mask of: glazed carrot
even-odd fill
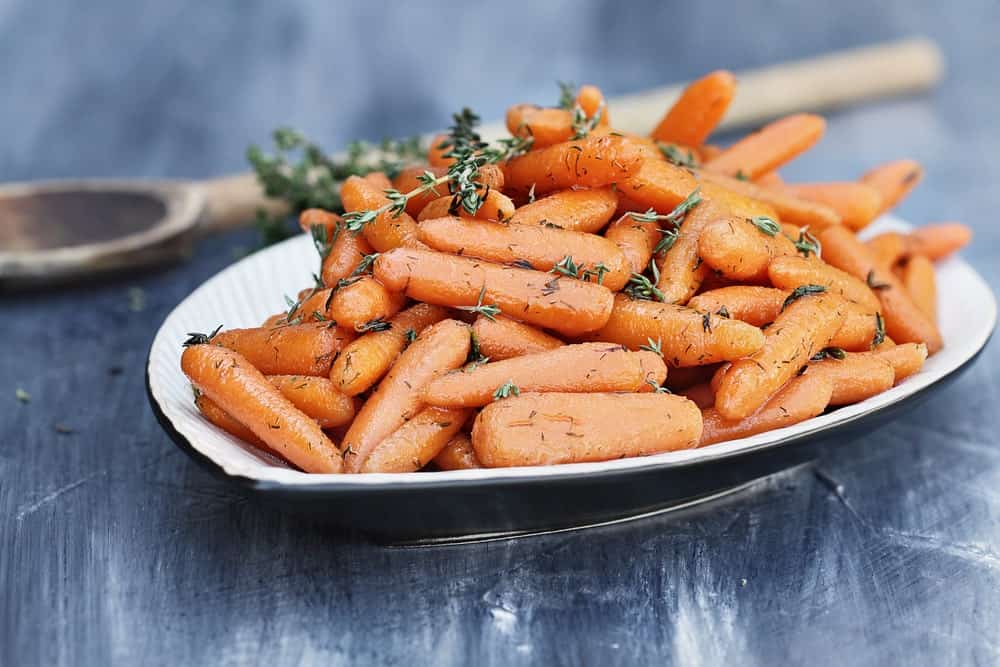
[[[618,184],[618,189],[621,194],[645,209],[652,208],[661,213],[668,213],[689,196],[697,188],[697,183],[689,171],[663,160],[654,160],[646,159],[639,168],[627,181]]]
[[[785,185],[785,181],[778,171],[770,171],[754,179],[755,184],[767,188],[773,188]]]
[[[612,392],[634,392],[651,389],[653,383],[659,388],[668,373],[662,359],[656,354],[647,351],[631,352],[618,344],[598,343],[583,343],[562,347],[552,350],[474,366],[438,377],[427,386],[424,399],[428,404],[444,407],[481,407],[493,401],[496,392],[509,383],[517,387],[519,392],[566,392],[575,393]]]
[[[859,352],[868,350],[872,348],[876,339],[876,333],[878,326],[878,319],[876,315],[853,303],[847,302],[844,311],[842,324],[830,342],[829,346],[843,349],[849,352]]]
[[[468,310],[482,306],[491,307],[522,321],[569,335],[575,335],[598,329],[606,323],[612,307],[612,293],[603,285],[538,271],[502,266],[483,261],[430,251],[401,248],[381,255],[375,262],[375,276],[390,290],[404,290],[409,297],[429,303],[462,308]]]
[[[365,255],[371,254],[373,250],[367,240],[362,236],[340,229],[336,235],[327,237],[332,241],[329,252],[322,262],[321,279],[326,287],[336,287],[340,280],[347,278],[354,272],[362,261]]]
[[[418,216],[418,221],[453,215],[471,219],[498,221],[506,221],[514,214],[515,206],[511,199],[498,190],[488,189],[482,197],[482,205],[473,216],[460,206],[455,206],[454,197],[450,195],[443,196],[429,202],[420,212]]]
[[[219,428],[242,441],[270,452],[268,446],[247,427],[227,413],[216,403],[204,394],[197,392],[195,403],[201,413],[206,419]]]
[[[470,437],[464,433],[458,433],[452,437],[434,458],[433,462],[440,470],[455,470],[478,469],[483,467],[476,457]]]
[[[322,428],[330,428],[350,423],[355,413],[354,401],[348,396],[337,391],[329,379],[321,377],[285,375],[272,375],[267,378],[288,400],[306,415],[316,420]]]
[[[971,240],[972,230],[965,225],[958,223],[938,223],[921,226],[909,234],[909,240],[908,255],[922,255],[934,261],[942,259],[964,247]]]
[[[389,321],[390,328],[367,333],[346,345],[331,367],[330,378],[336,390],[350,396],[355,396],[367,390],[382,378],[405,347],[409,337],[420,334],[426,327],[444,319],[447,314],[444,308],[428,304],[417,304],[393,316]]]
[[[243,356],[231,350],[212,344],[196,344],[186,348],[181,357],[181,368],[198,390],[217,404],[221,409],[248,428],[269,447],[306,472],[337,473],[341,471],[341,456],[337,448],[327,437],[316,422],[297,409]]]
[[[725,419],[742,419],[751,415],[788,381],[820,350],[828,345],[840,325],[845,301],[837,295],[825,293],[807,294],[792,301],[764,332],[764,346],[749,357],[734,361],[718,383],[716,398],[716,407]]]
[[[419,470],[438,455],[446,445],[460,430],[472,411],[467,409],[451,408],[425,407],[378,444],[364,461],[360,469],[361,473],[382,472],[414,472]]]
[[[865,173],[861,178],[861,182],[874,188],[880,193],[882,201],[880,213],[892,209],[923,179],[923,168],[918,162],[911,160],[900,160],[881,165]]]
[[[299,219],[300,228],[307,233],[311,233],[312,226],[324,226],[327,239],[333,239],[337,233],[339,225],[342,223],[342,218],[336,214],[322,209],[314,208],[302,210]]]
[[[937,322],[937,292],[934,266],[930,259],[922,255],[914,255],[907,262],[903,269],[902,281],[911,298],[920,311],[932,322]]]
[[[391,181],[385,173],[380,171],[374,171],[360,177],[366,182],[377,189],[383,191],[392,187]]]
[[[776,319],[789,292],[784,290],[759,286],[735,285],[704,292],[692,298],[688,303],[688,307],[704,312],[718,313],[723,312],[731,318],[759,327],[772,322]]]
[[[614,243],[604,238],[590,234],[540,226],[515,224],[501,225],[452,217],[444,217],[420,222],[417,238],[435,250],[550,272],[558,264],[564,272],[576,268],[577,277],[602,284],[612,291],[620,290],[628,281],[631,273],[627,259]]]
[[[391,292],[372,277],[366,275],[360,277],[354,282],[335,291],[329,301],[329,306],[326,312],[327,318],[336,322],[339,326],[361,331],[374,322],[384,320],[397,313],[405,303],[405,296],[400,292]]]
[[[854,230],[860,230],[872,222],[882,211],[882,197],[879,191],[872,186],[862,183],[848,182],[788,184],[777,186],[776,189],[794,197],[814,202],[828,206],[839,214],[843,224]],[[759,180],[758,184],[764,185]]]
[[[747,437],[760,433],[796,424],[821,414],[826,408],[833,391],[833,385],[829,378],[818,376],[811,376],[808,372],[802,376],[794,378],[770,398],[766,402],[759,410],[748,416],[740,419],[728,419],[715,407],[703,410],[704,428],[700,446]]]
[[[286,323],[287,319],[287,311],[270,315],[261,325],[262,328],[272,328]]]
[[[360,472],[365,461],[378,444],[419,412],[423,404],[421,396],[424,388],[438,374],[457,368],[464,363],[469,350],[470,338],[468,326],[455,320],[444,320],[425,329],[399,357],[389,372],[360,410],[344,438],[342,447],[345,454],[345,469],[349,472]]]
[[[704,410],[710,408],[714,405],[715,395],[709,383],[706,382],[690,386],[682,391],[676,392],[694,402],[700,409]]]
[[[716,157],[724,151],[720,146],[712,144],[704,144],[699,147],[702,161],[707,161]]]
[[[895,373],[891,363],[872,352],[847,353],[843,359],[831,358],[810,362],[806,371],[806,375],[823,376],[831,381],[833,389],[829,402],[831,406],[845,405],[859,402],[885,391],[893,386]]]
[[[650,135],[656,140],[683,144],[700,147],[722,119],[736,91],[736,79],[732,73],[724,70],[717,70],[689,84],[678,99],[669,109]]]
[[[882,307],[886,331],[897,343],[912,342],[925,342],[932,354],[941,348],[942,342],[937,326],[923,314],[910,298],[902,284],[891,272],[880,266],[871,250],[844,227],[832,227],[821,231],[819,237],[823,247],[823,259],[832,265],[879,288],[875,290]]]
[[[811,114],[793,114],[768,124],[759,130],[746,136],[714,158],[704,164],[705,169],[731,176],[743,175],[751,180],[781,166],[812,147],[822,136],[825,130],[825,119]]]
[[[472,441],[478,459],[486,467],[539,465],[606,460],[632,456],[641,456],[696,446],[701,434],[701,415],[696,405],[684,397],[660,393],[628,394],[592,393],[588,394],[530,393],[493,402],[481,411],[473,426]]]
[[[421,176],[428,172],[436,178],[444,176],[447,172],[447,167],[441,166],[435,167],[425,164],[403,168],[392,182],[392,187],[402,193],[408,193],[419,188],[423,185],[420,180]],[[448,185],[443,185],[409,198],[406,205],[406,213],[415,218],[429,202],[448,193]]]
[[[526,193],[534,186],[535,193],[539,195],[576,186],[599,187],[623,181],[638,170],[643,158],[640,149],[623,137],[606,134],[590,136],[584,139],[549,146],[509,160],[505,167],[506,188]]]
[[[614,213],[618,204],[618,194],[610,188],[597,188],[595,189],[569,190],[559,191],[517,208],[510,220],[511,224],[553,226],[572,231],[587,232],[597,232],[606,225]]]
[[[809,284],[822,285],[830,292],[839,294],[847,300],[857,304],[867,312],[872,314],[879,311],[881,307],[878,298],[864,280],[858,278],[827,263],[796,256],[776,257],[767,269],[767,274],[774,287],[786,290],[792,290],[801,285]]]
[[[494,361],[512,358],[558,348],[564,345],[562,341],[529,325],[499,315],[491,319],[484,316],[477,317],[473,325],[473,331],[482,355]]]
[[[759,218],[731,218],[712,222],[703,228],[698,236],[697,253],[707,266],[719,272],[725,278],[736,281],[760,284],[767,281],[769,264],[774,260],[798,254],[795,245],[780,232],[780,228],[773,219]]]
[[[602,91],[597,86],[591,85],[582,85],[577,94],[575,101],[581,108],[588,119],[593,118],[599,111],[601,115],[598,122],[598,126],[606,126],[610,125],[610,118]]]
[[[444,134],[437,134],[431,141],[429,145],[427,159],[428,163],[434,167],[449,167],[454,163],[455,158],[445,156],[451,149],[451,147],[443,147],[440,145],[448,139],[448,135]]]
[[[306,375],[317,376],[326,375],[336,354],[340,350],[345,338],[344,332],[330,326],[328,322],[310,322],[301,324],[264,328],[232,329],[218,333],[210,340],[214,344],[231,349],[247,359],[261,373],[269,375]]]
[[[756,184],[703,169],[696,172],[703,188],[709,184],[720,187],[753,200],[757,200],[772,207],[781,222],[810,227],[814,231],[828,226],[842,224],[839,214],[828,206],[795,197],[767,188],[760,187]],[[710,190],[705,189],[706,196],[711,196]]]
[[[604,235],[606,239],[614,243],[626,259],[630,273],[643,273],[651,260],[656,246],[662,238],[659,224],[655,221],[643,221],[625,213],[609,226]]]
[[[921,369],[928,355],[928,350],[925,344],[907,343],[894,346],[880,347],[873,353],[888,362],[894,368],[896,384],[916,373]]]
[[[531,104],[517,104],[508,108],[505,118],[506,125],[511,135],[533,139],[533,148],[542,148],[571,140],[575,133],[573,126],[573,112],[560,108],[542,107]]]
[[[899,232],[890,231],[881,233],[868,240],[866,244],[871,251],[876,262],[885,269],[889,269],[909,255],[909,240],[907,235]]]
[[[363,233],[367,240],[376,251],[384,252],[393,248],[416,243],[416,222],[405,211],[397,215],[387,211],[377,216],[375,220],[365,225]],[[346,211],[351,212],[377,209],[388,203],[385,193],[376,186],[362,178],[351,176],[341,185],[341,198]]]
[[[587,336],[591,339],[622,344],[634,350],[644,346],[657,346],[661,349],[664,360],[672,366],[694,366],[735,359],[754,353],[763,345],[764,335],[758,328],[742,322],[699,312],[691,308],[645,300],[634,300],[625,295],[617,295],[610,318],[603,328]]]
[[[716,221],[729,219],[726,210],[709,200],[704,200],[687,213],[672,246],[657,261],[659,276],[657,287],[663,294],[663,301],[669,303],[684,304],[696,293],[710,271],[710,267],[700,260],[698,239],[704,229]]]

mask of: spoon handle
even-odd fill
[[[278,215],[288,213],[288,206],[284,201],[266,197],[254,173],[235,174],[199,182],[196,186],[202,190],[206,203],[202,229],[211,233],[220,232],[250,224],[255,218],[256,211],[261,208],[270,214]]]

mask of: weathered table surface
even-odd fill
[[[252,243],[251,233],[238,233],[206,242],[188,265],[63,292],[0,297],[0,622],[0,664],[343,664],[365,662],[463,664],[567,663],[786,664],[988,664],[1000,661],[1000,397],[1000,353],[994,342],[964,377],[900,420],[858,440],[829,447],[814,466],[790,470],[723,500],[683,511],[612,527],[511,541],[424,549],[382,548],[354,536],[334,534],[248,501],[194,464],[161,432],[146,403],[143,374],[147,346],[164,315],[193,288],[233,260],[235,251]],[[928,165],[926,182],[901,211],[915,222],[957,217],[976,227],[976,245],[965,256],[995,285],[1000,277],[1000,235],[996,222],[996,184],[1000,179],[1000,127],[985,110],[996,94],[959,75],[930,98],[887,103],[833,116],[823,147],[790,171],[799,178],[851,177],[881,159],[912,155]],[[17,399],[16,387],[30,394],[29,403]]]

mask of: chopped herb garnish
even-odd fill
[[[812,284],[808,284],[795,288],[782,304],[782,311],[795,301],[807,295],[823,293],[827,291],[826,286]]]
[[[327,228],[325,224],[317,224],[310,227],[310,232],[314,247],[319,255],[321,263],[325,260],[331,250],[333,239],[328,238]]]
[[[886,338],[885,322],[881,312],[876,312],[875,315],[876,326],[871,346],[873,349],[883,344]]]
[[[360,333],[367,332],[376,332],[390,330],[392,327],[391,323],[380,317],[364,323],[355,325],[354,330]]]
[[[810,359],[813,361],[819,361],[827,358],[837,360],[844,360],[847,356],[845,351],[841,348],[837,347],[828,347],[821,350]]]
[[[675,226],[679,226],[688,212],[702,201],[700,193],[700,188],[696,188],[689,195],[668,214],[662,215],[657,213],[654,209],[650,208],[644,213],[630,212],[628,215],[634,220],[641,222],[649,222],[662,221],[670,223]]]
[[[650,385],[653,389],[655,393],[659,393],[672,394],[671,390],[664,385],[660,385],[653,379],[650,378],[645,380],[646,383]]]
[[[722,305],[715,313],[715,314],[726,319],[730,319],[730,314],[726,306]]]
[[[457,306],[456,309],[477,313],[482,315],[491,321],[495,321],[496,315],[500,314],[501,309],[495,305],[491,304],[484,304],[483,301],[486,290],[485,284],[481,289],[475,306]]]
[[[769,217],[765,216],[756,216],[748,220],[762,232],[769,236],[775,237],[781,230],[780,225],[775,221]]]
[[[735,178],[742,181],[748,181],[750,180],[748,176],[742,169],[738,169],[735,175]]]
[[[884,290],[891,289],[891,285],[886,283],[876,282],[875,275],[875,270],[873,269],[868,272],[866,279],[866,283],[870,289],[875,290]]]
[[[188,332],[188,338],[182,344],[182,346],[186,347],[203,344],[208,344],[215,335],[222,329],[222,325],[218,325],[211,333],[207,334],[195,332]]]
[[[550,273],[558,273],[568,277],[579,278],[580,276],[579,270],[582,268],[576,265],[571,255],[566,255],[560,261],[556,263],[550,271]]]
[[[692,169],[698,167],[698,163],[692,151],[689,149],[685,155],[676,145],[662,142],[657,142],[657,147],[667,160],[677,166]]]
[[[803,227],[800,231],[797,241],[793,239],[793,243],[797,250],[806,257],[811,253],[817,256],[821,256],[821,245],[818,239],[808,231],[808,227]]]
[[[560,93],[558,103],[559,108],[566,110],[572,110],[576,102],[575,102],[577,86],[571,82],[566,82],[558,81],[557,84],[560,90]]]
[[[712,332],[711,318],[711,314],[707,312],[702,315],[702,326],[704,331],[708,333]]]
[[[662,340],[660,337],[654,342],[651,338],[647,337],[647,344],[638,346],[640,350],[644,350],[652,352],[663,358],[662,344]]]
[[[666,297],[663,292],[656,287],[657,277],[652,281],[644,275],[637,273],[633,273],[623,291],[633,299],[650,300],[654,300],[664,302]],[[654,261],[650,264],[653,269],[654,273],[659,274]]]
[[[404,338],[407,345],[415,341],[417,337],[417,333],[414,329],[410,328],[404,332]]]
[[[493,400],[499,400],[507,398],[511,396],[520,396],[520,390],[518,386],[514,384],[512,380],[508,380],[508,381],[496,389],[493,395]]]

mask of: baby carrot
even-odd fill
[[[937,322],[937,292],[934,266],[931,260],[922,255],[915,255],[908,260],[903,269],[902,281],[913,302],[924,315],[932,322]]]
[[[668,213],[689,196],[697,187],[697,183],[689,171],[663,160],[646,159],[641,165],[627,180],[618,184],[618,189],[622,195],[646,209],[651,208],[660,213]]]
[[[810,227],[814,231],[828,226],[842,224],[839,214],[828,206],[796,197],[735,178],[716,173],[706,169],[697,171],[697,177],[703,187],[708,184],[721,187],[753,200],[757,200],[774,208],[781,222]],[[707,196],[712,196],[709,191],[705,190]]]
[[[445,134],[437,134],[431,141],[428,148],[427,162],[434,167],[450,167],[454,162],[456,158],[444,156],[451,150],[451,146],[441,146],[449,137]]]
[[[851,352],[859,352],[872,349],[878,338],[877,332],[880,325],[879,316],[856,304],[847,301],[844,311],[842,324],[828,345]]]
[[[427,386],[424,399],[428,404],[445,407],[480,407],[491,403],[503,386],[513,385],[520,392],[568,392],[572,393],[615,392],[634,392],[650,388],[652,382],[658,388],[666,377],[667,371],[662,359],[652,352],[631,352],[619,345],[604,343],[583,343],[562,347],[552,350],[479,365],[440,376]]]
[[[219,428],[240,440],[259,448],[270,451],[267,445],[247,427],[227,413],[216,403],[204,394],[197,392],[195,403],[201,413],[206,419]]]
[[[624,255],[615,244],[604,238],[590,234],[540,226],[515,224],[503,225],[467,220],[455,217],[444,217],[420,222],[417,238],[435,250],[550,272],[556,266],[558,271],[601,284],[617,292],[627,283],[631,274],[630,267]]]
[[[405,290],[407,295],[416,300],[494,315],[501,312],[526,322],[569,335],[574,335],[598,329],[606,323],[612,307],[612,293],[603,285],[538,271],[502,266],[483,261],[424,250],[401,248],[381,255],[375,262],[375,276],[390,290]]]
[[[808,373],[792,379],[757,411],[746,417],[738,419],[728,419],[715,407],[703,410],[704,429],[699,447],[720,442],[737,439],[796,424],[821,414],[826,408],[833,391],[833,385],[829,378],[818,376],[812,376]]]
[[[464,433],[456,433],[433,459],[433,463],[441,470],[453,470],[478,469],[483,467],[476,457],[470,437]]]
[[[582,232],[597,232],[606,225],[614,213],[618,204],[618,194],[610,188],[562,190],[519,207],[510,218],[511,224],[538,225]]]
[[[732,73],[724,70],[717,70],[688,85],[679,98],[669,109],[650,135],[658,141],[671,142],[693,146],[700,146],[722,119],[736,92],[736,78]]]
[[[473,332],[482,355],[494,361],[512,358],[558,348],[564,345],[562,341],[531,326],[511,319],[501,315],[491,318],[480,315],[473,324]]]
[[[383,191],[392,187],[391,181],[385,173],[380,171],[371,172],[361,177],[368,184],[380,191]]]
[[[467,409],[455,408],[426,407],[381,441],[364,461],[360,469],[361,473],[382,472],[414,472],[419,470],[438,455],[446,445],[460,430],[472,411]]]
[[[936,223],[922,226],[909,234],[908,254],[913,255],[922,255],[934,261],[945,258],[968,244],[972,236],[971,228],[959,223]]]
[[[186,347],[181,357],[181,368],[197,389],[217,404],[221,409],[248,428],[269,447],[306,472],[337,473],[341,471],[341,459],[339,451],[323,432],[317,423],[296,408],[243,356],[226,348],[211,344],[196,344]]]
[[[427,327],[446,318],[446,309],[428,304],[417,304],[393,316],[389,321],[389,328],[369,332],[346,345],[333,363],[330,372],[330,378],[336,390],[350,396],[355,396],[367,390],[382,378],[405,347],[409,338],[420,334]]]
[[[758,328],[740,321],[724,318],[716,314],[702,313],[691,308],[652,301],[632,299],[625,295],[617,295],[609,320],[603,328],[586,336],[590,339],[622,344],[631,349],[659,349],[665,361],[673,366],[694,366],[735,359],[754,353],[763,345],[764,335]]]
[[[641,456],[696,446],[701,434],[701,415],[696,405],[684,397],[661,393],[629,394],[596,393],[580,394],[546,393],[530,393],[493,402],[481,411],[473,426],[472,441],[478,460],[487,467],[522,466],[608,460],[632,456]]]
[[[326,239],[334,239],[339,226],[342,222],[342,218],[336,214],[322,209],[314,208],[302,210],[299,219],[299,223],[302,230],[310,234],[313,226],[321,226],[325,227]]]
[[[413,244],[416,240],[416,223],[410,215],[404,211],[396,215],[388,211],[377,216],[375,220],[365,225],[363,233],[368,242],[379,252],[384,252],[393,248]],[[378,209],[389,202],[383,191],[363,178],[351,176],[341,185],[341,198],[346,211],[352,212]]]
[[[735,360],[717,383],[716,407],[725,419],[742,419],[751,415],[788,381],[818,352],[828,345],[840,325],[845,302],[840,296],[827,293],[810,293],[803,290],[802,295],[789,303],[784,310],[764,332],[764,346],[749,357]]]
[[[907,236],[899,232],[890,231],[881,233],[868,240],[866,244],[871,251],[876,262],[885,269],[889,269],[909,255],[909,240]]]
[[[301,324],[264,328],[232,329],[218,333],[210,340],[213,344],[228,348],[238,353],[264,375],[299,375],[320,376],[328,374],[333,359],[344,343],[344,334],[326,322],[310,322]]]
[[[785,181],[778,171],[771,171],[757,177],[754,181],[757,185],[767,188],[772,188],[785,185]]]
[[[324,285],[331,288],[337,286],[340,280],[347,278],[354,272],[365,257],[373,252],[371,246],[363,236],[340,229],[335,235],[326,237],[331,241],[329,252],[322,262],[321,279]]]
[[[543,194],[576,186],[599,187],[623,181],[638,170],[643,158],[640,149],[623,137],[606,134],[589,136],[583,139],[549,146],[509,160],[505,167],[506,187],[526,194],[533,186],[535,194]]]
[[[604,234],[605,238],[617,246],[626,259],[630,273],[643,273],[649,264],[656,246],[662,238],[659,224],[655,221],[645,221],[638,219],[626,212],[608,227]]]
[[[880,193],[882,201],[880,213],[892,209],[923,179],[923,168],[918,162],[911,160],[899,160],[881,165],[865,173],[861,178],[861,182],[874,188]]]
[[[723,312],[729,317],[759,327],[774,321],[780,313],[783,303],[790,293],[784,290],[761,286],[735,285],[704,292],[692,298],[688,303],[688,307],[704,312],[717,313]]]
[[[882,210],[882,197],[879,191],[872,186],[863,183],[849,182],[786,184],[776,188],[794,197],[819,203],[830,207],[840,215],[843,224],[854,230],[862,229],[872,222]]]
[[[893,368],[889,362],[872,352],[846,353],[843,359],[831,358],[810,362],[806,371],[806,375],[823,376],[831,381],[833,389],[828,405],[835,406],[845,405],[859,402],[885,391],[893,386],[895,374]]]
[[[288,400],[306,415],[316,420],[322,428],[330,428],[350,423],[355,413],[354,400],[350,397],[335,390],[332,382],[327,378],[311,376],[273,375],[267,378]]]
[[[780,227],[771,218],[731,218],[713,222],[704,227],[698,236],[697,253],[704,263],[730,280],[759,284],[767,281],[769,264],[777,258],[798,254],[795,245],[780,232]]]
[[[421,396],[424,388],[438,374],[457,368],[465,362],[469,350],[470,338],[468,326],[455,320],[444,320],[425,329],[401,355],[383,380],[358,412],[343,441],[345,468],[349,473],[361,471],[365,461],[378,444],[419,412],[423,404]]]
[[[372,277],[365,275],[333,292],[332,297],[328,299],[327,318],[336,322],[340,326],[360,331],[397,313],[405,303],[405,296],[400,292],[391,292]]]
[[[573,115],[571,111],[560,108],[542,107],[531,104],[517,104],[508,108],[505,119],[507,128],[512,135],[527,138],[533,138],[533,148],[542,148],[571,140],[575,133],[573,126]]]
[[[597,125],[601,126],[606,126],[610,125],[610,119],[604,96],[602,92],[597,86],[591,85],[582,85],[577,94],[575,102],[581,108],[588,119],[593,118],[599,111],[601,115]]]
[[[827,263],[796,256],[776,257],[767,269],[767,273],[773,286],[785,290],[792,290],[801,285],[809,284],[822,285],[829,291],[843,296],[846,300],[857,304],[867,312],[872,314],[881,310],[879,299],[864,281]]]
[[[511,199],[498,190],[488,189],[482,197],[482,204],[475,215],[471,215],[461,207],[455,207],[454,197],[450,195],[443,196],[429,202],[420,212],[418,216],[418,221],[454,215],[460,216],[464,218],[505,222],[514,214],[515,206]]]
[[[819,236],[823,249],[823,259],[830,264],[864,281],[874,289],[881,303],[886,332],[898,343],[911,342],[925,342],[932,354],[941,348],[942,342],[937,326],[922,313],[909,296],[902,284],[892,273],[880,265],[869,248],[844,227],[832,227],[821,231]]]
[[[704,200],[687,213],[672,245],[657,261],[659,276],[657,287],[663,294],[662,300],[668,303],[685,304],[698,290],[710,271],[710,267],[702,261],[699,255],[698,239],[703,230],[715,221],[728,219],[727,211],[710,200]]]
[[[927,345],[914,343],[906,343],[894,346],[884,346],[876,349],[873,353],[888,362],[893,367],[895,375],[895,384],[899,384],[903,380],[919,371],[922,367],[928,355]]]
[[[429,171],[437,179],[447,174],[447,168],[442,166],[435,167],[425,164],[407,167],[401,170],[392,183],[392,187],[402,193],[407,193],[417,189],[422,186],[420,177]],[[438,197],[448,194],[448,185],[442,185],[432,190],[426,191],[409,198],[406,205],[406,213],[413,217],[417,217],[427,204]]]
[[[704,164],[705,169],[731,176],[742,175],[752,180],[781,166],[813,146],[821,137],[825,130],[825,119],[811,114],[794,114],[773,122],[757,131],[746,136],[714,158]]]
[[[725,187],[706,181],[699,183],[699,188],[704,198],[712,201],[728,210],[735,217],[743,218],[766,217],[778,221],[779,217],[774,207],[758,199],[751,198]]]

